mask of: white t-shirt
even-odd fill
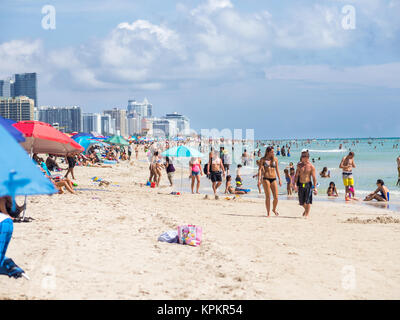
[[[0,212],[0,223],[6,219],[10,217],[9,216],[4,214]]]

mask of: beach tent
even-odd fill
[[[189,158],[193,157],[200,158],[204,156],[205,155],[201,153],[197,150],[190,147],[184,146],[178,146],[165,150],[162,154],[162,156],[166,157],[183,158]],[[183,176],[183,170],[184,168],[182,166],[181,175],[181,190],[182,192]]]
[[[16,141],[20,143],[25,141],[25,139],[22,133],[14,127],[13,128],[13,123],[14,125],[15,121],[1,117],[0,118],[0,125],[4,127],[4,128]]]
[[[21,132],[22,132],[25,137],[25,142],[21,143],[22,147],[29,153],[46,153],[60,155],[65,155],[72,152],[80,152],[84,151],[84,148],[66,135],[54,128],[49,124],[37,121],[21,121],[12,125]]]
[[[7,152],[0,152],[0,196],[11,196],[13,199],[13,203],[15,206],[15,196],[20,195],[29,195],[52,194],[58,191],[50,180],[45,177],[23,149],[7,131],[0,125],[0,149]]]
[[[116,135],[114,136],[109,138],[105,140],[104,141],[104,142],[112,144],[114,144],[122,146],[128,146],[129,144],[129,142],[125,140],[122,136],[116,136]]]

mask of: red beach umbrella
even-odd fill
[[[72,152],[81,152],[85,149],[72,139],[66,135],[54,128],[49,124],[37,121],[21,121],[12,125],[24,134],[26,141],[20,145],[29,153],[47,153],[59,155],[65,155]]]

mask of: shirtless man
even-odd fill
[[[396,186],[400,186],[400,155],[397,159],[398,179]]]
[[[343,170],[342,173],[343,182],[345,187],[345,193],[346,195],[351,193],[351,194],[354,199],[355,194],[354,187],[354,181],[353,176],[352,169],[356,167],[354,161],[354,152],[349,152],[349,154],[341,160],[339,167]]]
[[[222,183],[222,175],[225,176],[225,172],[224,168],[223,163],[217,151],[215,151],[210,153],[209,161],[207,165],[207,172],[209,172],[211,181],[212,181],[212,186],[216,201],[220,198],[217,195],[217,190]]]
[[[295,176],[295,190],[298,191],[299,203],[305,210],[302,217],[308,218],[311,207],[312,201],[312,197],[313,191],[316,196],[317,192],[316,186],[317,182],[316,177],[316,169],[309,160],[309,155],[308,151],[303,151],[301,154],[301,160],[298,164]],[[311,179],[312,177],[313,183],[312,185]]]

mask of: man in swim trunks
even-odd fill
[[[304,209],[303,217],[308,218],[311,207],[312,201],[312,197],[313,191],[316,196],[317,192],[316,186],[317,182],[316,177],[316,169],[312,164],[309,159],[309,155],[308,151],[303,151],[301,154],[301,161],[298,163],[295,178],[296,185],[295,186],[295,190],[298,191],[299,203]],[[314,181],[312,185],[311,179]]]
[[[225,172],[223,164],[218,152],[219,151],[215,151],[210,153],[209,161],[207,165],[207,170],[210,174],[210,178],[212,182],[212,186],[215,198],[215,199],[219,199],[218,195],[217,194],[217,190],[222,183],[222,176],[225,176]]]
[[[342,173],[343,182],[345,187],[345,193],[346,195],[350,193],[351,193],[353,198],[354,198],[355,194],[354,187],[354,181],[353,176],[352,169],[356,167],[354,161],[354,152],[349,152],[349,154],[341,160],[339,167],[343,170]]]

